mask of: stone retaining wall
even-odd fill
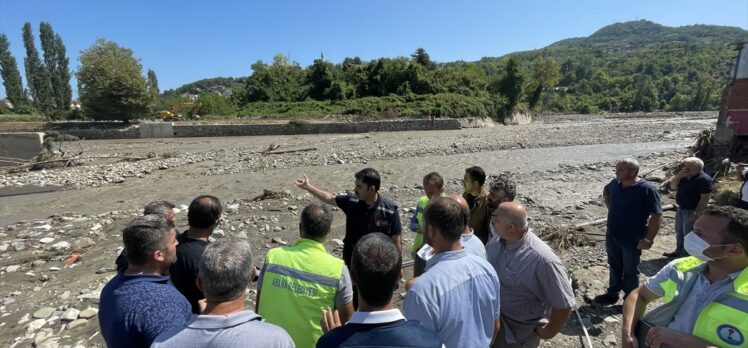
[[[184,125],[161,122],[126,124],[115,122],[83,122],[16,124],[6,127],[0,122],[0,132],[6,128],[12,128],[11,132],[26,131],[56,131],[60,133],[73,135],[83,139],[91,140],[104,139],[128,139],[182,137],[205,137],[238,136],[314,134],[383,132],[402,131],[446,130],[461,129],[460,120],[447,118],[428,120],[404,120],[357,122],[318,122],[296,121],[280,124],[206,124]]]

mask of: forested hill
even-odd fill
[[[591,47],[606,46],[610,48],[626,48],[630,49],[648,47],[668,43],[733,43],[746,41],[748,37],[746,30],[735,27],[708,25],[694,25],[678,27],[669,27],[645,20],[639,20],[608,25],[597,31],[588,37],[565,39],[552,44],[548,47],[566,46],[571,47]]]
[[[644,20],[608,25],[587,37],[566,39],[537,50],[517,52],[499,57],[486,57],[476,62],[463,61],[440,63],[431,61],[426,50],[419,48],[409,57],[381,58],[365,62],[357,57],[347,58],[342,62],[329,62],[322,57],[307,67],[302,67],[279,54],[269,63],[259,61],[252,65],[252,75],[247,77],[198,81],[165,93],[164,97],[175,99],[180,93],[198,93],[216,82],[232,89],[232,96],[224,102],[212,97],[203,104],[217,105],[215,110],[203,108],[200,113],[218,113],[242,116],[319,116],[329,114],[392,116],[500,116],[518,108],[549,112],[622,112],[664,110],[712,110],[717,108],[735,54],[734,43],[748,41],[748,31],[735,27],[704,25],[669,27]]]

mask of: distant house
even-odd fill
[[[555,86],[554,91],[558,91],[567,92],[569,89],[569,87],[556,87]]]
[[[3,98],[5,99],[0,100],[0,105],[2,105],[10,109],[13,109],[13,105],[8,98]]]
[[[198,94],[191,94],[185,93],[181,95],[183,96],[181,97],[185,97],[189,98],[190,101],[193,102],[197,101],[199,96]]]
[[[76,110],[81,109],[81,104],[79,100],[73,100],[72,102],[71,100],[70,109],[72,110]]]
[[[229,97],[233,94],[232,93],[231,89],[226,87],[222,85],[215,85],[207,88],[208,92],[216,93],[217,94],[223,97]]]

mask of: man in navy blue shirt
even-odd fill
[[[710,199],[711,194],[714,189],[712,178],[702,171],[704,164],[702,160],[696,157],[688,157],[681,161],[681,170],[669,182],[670,188],[677,191],[676,200],[678,207],[675,220],[676,250],[673,252],[663,254],[663,256],[677,258],[687,256],[684,246],[684,236],[693,230],[694,223],[705,209]]]
[[[122,235],[129,265],[126,271],[118,274],[108,282],[102,291],[100,301],[99,323],[102,335],[108,347],[148,347],[158,335],[167,330],[183,326],[191,318],[191,305],[171,284],[166,274],[169,268],[176,260],[176,251],[177,241],[173,222],[161,213],[137,217],[124,228]]]
[[[606,294],[596,296],[594,301],[601,304],[608,305],[615,304],[619,299],[619,292],[623,289],[624,297],[639,286],[638,280],[639,272],[638,267],[642,250],[650,249],[661,224],[661,216],[662,212],[659,193],[652,184],[638,176],[639,170],[639,162],[633,159],[625,159],[618,162],[615,168],[616,178],[605,186],[603,193],[608,212],[606,239],[606,249],[610,268],[609,285]]]
[[[312,185],[306,175],[301,179],[294,180],[297,186],[307,191],[325,203],[339,207],[346,215],[346,230],[344,240],[343,260],[350,269],[351,256],[353,248],[360,238],[369,233],[379,232],[391,237],[398,249],[402,251],[401,242],[401,234],[402,228],[398,211],[398,206],[391,200],[381,196],[379,192],[381,181],[379,173],[371,168],[365,168],[355,174],[355,185],[354,194],[338,195],[322,190]]]
[[[393,292],[397,289],[399,280],[402,276],[402,260],[401,253],[390,238],[380,233],[373,233],[363,236],[355,246],[352,253],[351,272],[352,281],[359,286],[359,308],[345,325],[341,326],[337,310],[333,313],[328,307],[320,323],[325,334],[317,341],[317,348],[338,347],[416,347],[441,347],[440,337],[437,333],[426,328],[417,321],[407,321],[400,311],[392,303]]]

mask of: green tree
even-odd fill
[[[435,67],[435,64],[431,60],[429,55],[424,48],[418,48],[411,56],[412,60],[416,63],[424,67],[424,68],[431,69]]]
[[[333,64],[327,61],[325,61],[323,55],[319,58],[314,60],[313,64],[309,68],[308,74],[306,79],[306,83],[308,87],[308,94],[310,98],[317,100],[326,100],[331,99],[330,94],[330,89],[334,81],[333,68]]]
[[[253,72],[245,84],[245,94],[242,100],[245,103],[260,101],[297,101],[302,99],[303,91],[302,86],[304,78],[304,71],[300,68],[298,64],[289,62],[288,58],[281,54],[275,54],[272,66],[259,61],[251,65]]]
[[[521,63],[517,57],[512,56],[508,60],[506,64],[504,77],[499,81],[498,92],[507,98],[506,111],[508,116],[512,113],[519,102],[522,95],[524,83],[526,78],[524,70],[521,65]]]
[[[156,74],[152,69],[148,69],[147,76],[147,89],[150,96],[151,101],[151,105],[155,108],[157,108],[159,104],[159,97],[160,93],[158,84],[158,80]]]
[[[45,64],[50,76],[50,81],[54,97],[55,111],[57,115],[63,115],[69,110],[72,96],[72,89],[70,83],[69,59],[66,55],[66,50],[61,38],[58,34],[55,34],[50,24],[43,21],[40,25],[40,38]]]
[[[142,67],[140,63],[134,56],[132,50],[124,48],[113,42],[100,38],[89,48],[82,51],[79,58],[80,62],[80,67],[77,73],[79,94],[82,106],[89,117],[98,120],[121,120],[126,122],[147,115],[151,98],[148,92],[146,79],[142,76]]]
[[[0,76],[2,77],[7,97],[14,106],[14,110],[18,113],[25,113],[29,112],[28,107],[28,101],[24,92],[21,77],[15,60],[10,51],[8,37],[4,34],[0,34]]]
[[[226,98],[216,93],[203,93],[198,97],[197,104],[198,105],[195,112],[200,115],[234,116],[235,116],[237,110],[235,105],[234,105]]]
[[[36,108],[49,118],[53,116],[55,107],[54,94],[52,87],[49,73],[45,65],[42,63],[35,45],[31,25],[28,21],[23,27],[23,39],[26,52],[26,57],[24,62],[28,87]]]
[[[555,87],[561,78],[559,64],[553,59],[538,58],[533,62],[532,69],[532,81],[533,91],[529,103],[529,108],[534,108],[540,100],[541,94],[543,90]]]

